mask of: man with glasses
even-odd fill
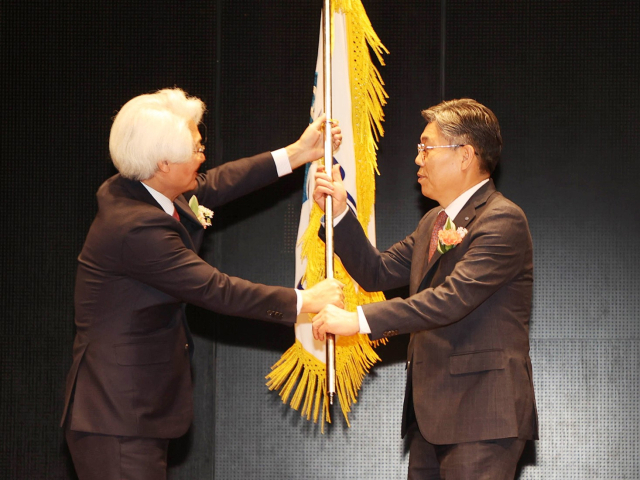
[[[498,121],[492,111],[472,99],[446,101],[422,112],[427,124],[421,137],[415,162],[422,194],[440,204],[424,216],[414,232],[382,253],[369,243],[357,220],[346,205],[346,194],[337,169],[333,173],[333,180],[323,172],[317,173],[314,197],[323,209],[326,194],[334,197],[335,251],[353,278],[367,291],[387,290],[410,285],[410,297],[361,306],[353,313],[328,305],[314,319],[314,336],[322,341],[326,332],[342,335],[367,333],[373,340],[410,332],[402,435],[410,434],[409,479],[484,480],[512,479],[526,440],[537,438],[537,418],[529,353],[529,331],[533,278],[532,241],[523,210],[497,192],[491,176],[500,158],[502,140]]]
[[[190,361],[193,344],[185,316],[186,302],[220,313],[273,322],[293,326],[300,312],[317,312],[327,303],[343,306],[342,284],[328,280],[306,291],[262,285],[226,275],[202,260],[197,254],[212,214],[211,209],[265,186],[298,167],[323,156],[324,116],[311,124],[297,141],[283,149],[223,164],[204,173],[197,173],[205,158],[201,135],[198,129],[206,105],[200,100],[176,88],[136,97],[125,104],[113,121],[110,137],[110,156],[119,173],[106,181],[97,192],[98,210],[78,259],[75,294],[76,335],[73,350],[73,363],[67,378],[65,405],[62,423],[79,480],[126,479],[157,480],[166,478],[168,439],[182,436],[190,427],[193,413]],[[330,129],[335,148],[341,143],[340,129],[337,125]]]

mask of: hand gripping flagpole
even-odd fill
[[[324,66],[323,71],[324,101],[324,111],[326,115],[324,151],[324,164],[325,172],[332,176],[333,151],[331,129],[332,107],[331,96],[331,46],[332,32],[331,28],[332,20],[331,0],[324,0],[323,33]],[[334,255],[333,232],[333,199],[330,195],[326,197],[325,208],[325,229],[326,235],[325,262],[326,278],[334,278],[334,270],[333,259]],[[335,335],[326,333],[326,368],[327,392],[330,406],[332,405],[336,391]]]

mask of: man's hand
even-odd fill
[[[350,336],[359,333],[360,329],[358,315],[356,312],[349,312],[331,305],[326,305],[313,320],[313,335],[316,340],[324,341],[326,332],[344,336]]]
[[[333,279],[327,279],[306,290],[301,291],[303,302],[300,313],[316,313],[323,309],[327,305],[336,306],[342,308],[344,307],[344,301],[343,284],[337,280]]]
[[[323,165],[319,165],[314,177],[315,181],[315,186],[313,194],[313,198],[322,210],[325,211],[325,200],[327,195],[333,196],[333,213],[334,217],[338,216],[345,212],[347,206],[346,202],[347,198],[347,193],[341,177],[339,165],[334,165],[332,169],[333,180],[325,173]]]
[[[323,157],[324,155],[324,134],[326,118],[325,113],[306,128],[299,140],[292,144],[286,147],[286,149],[292,169],[295,169],[300,166]],[[342,136],[338,121],[333,120],[331,129],[333,149],[335,152],[339,147],[342,140]]]

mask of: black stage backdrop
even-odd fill
[[[422,199],[415,181],[415,145],[424,126],[419,111],[445,98],[473,97],[493,109],[502,124],[505,149],[497,181],[500,190],[526,210],[534,239],[536,276],[531,338],[535,383],[541,423],[541,440],[526,447],[519,479],[640,479],[640,420],[637,398],[640,394],[639,315],[640,261],[639,164],[632,152],[640,142],[639,35],[640,3],[619,1],[364,0],[364,5],[378,34],[391,52],[381,70],[390,98],[386,109],[385,136],[380,142],[377,216],[378,244],[383,249],[410,233],[431,203]],[[94,191],[114,171],[108,157],[108,136],[112,118],[122,104],[135,95],[174,85],[202,98],[208,104],[208,167],[294,142],[308,121],[320,18],[320,1],[211,1],[105,2],[4,0],[0,5],[2,125],[2,234],[0,360],[0,477],[19,479],[75,479],[59,424],[64,380],[71,360],[75,260],[96,209]],[[193,308],[189,318],[196,337],[195,378],[196,418],[190,433],[170,445],[170,479],[398,479],[406,477],[407,455],[399,434],[407,338],[398,338],[378,350],[383,360],[368,377],[351,417],[351,429],[337,416],[324,435],[266,389],[263,376],[293,341],[292,330],[249,320],[219,316]],[[264,283],[291,286],[303,172],[299,171],[270,187],[217,211],[203,256],[224,272]]]

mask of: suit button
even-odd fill
[[[384,331],[383,334],[385,337],[389,337],[394,336],[399,334],[398,330],[386,330],[388,331]]]
[[[185,348],[185,351],[188,351],[189,347],[189,344],[187,343],[184,348]]]

